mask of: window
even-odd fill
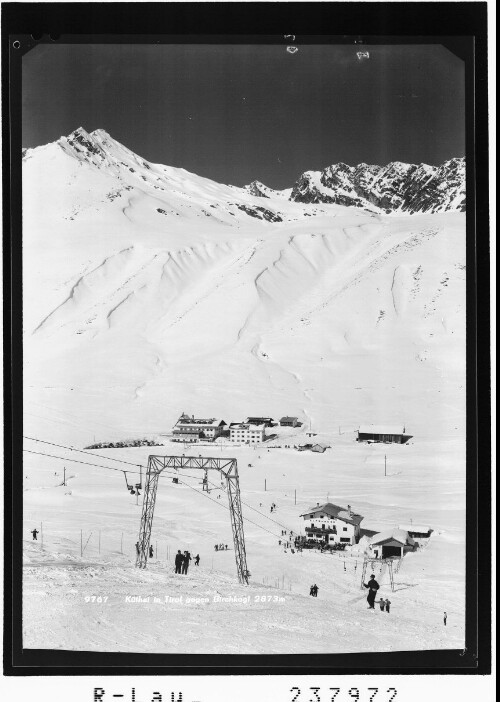
[[[347,527],[343,527],[343,531],[347,531]]]
[[[325,525],[323,522],[322,525],[321,524],[323,531],[325,529]]]
[[[344,542],[345,544],[345,542],[349,543],[351,539],[342,537],[340,539],[340,542]]]

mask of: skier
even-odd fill
[[[318,591],[318,587],[315,583],[314,585],[313,588],[313,596],[316,597],[317,597]]]
[[[389,599],[386,599],[385,604],[385,609],[387,613],[390,613],[390,607],[391,603]]]
[[[197,554],[194,560],[195,565],[198,566],[199,566],[200,558],[199,554]]]
[[[311,585],[310,588],[310,596],[314,596],[314,585]]]
[[[367,601],[370,609],[374,609],[374,604],[377,590],[379,589],[379,585],[375,579],[375,575],[373,573],[370,577],[370,580],[368,584],[364,583],[363,584],[365,588],[370,589],[367,597]]]
[[[33,540],[37,541],[37,534],[39,533],[37,529],[36,528],[31,531],[33,538]]]
[[[136,551],[137,555],[140,555],[140,549],[139,542],[136,542],[135,547],[136,547]]]
[[[447,624],[447,612],[444,612],[443,619],[444,626],[448,625]]]
[[[191,557],[190,553],[186,550],[184,553],[182,564],[182,574],[187,574],[190,560],[192,560]]]
[[[218,551],[218,546],[216,543],[214,547],[215,551]]]
[[[183,565],[183,558],[182,554],[180,550],[179,549],[175,557],[175,573],[181,573],[182,563]]]
[[[385,601],[382,597],[379,601],[380,609],[382,611],[386,610],[385,609]]]
[[[149,558],[153,558],[154,556],[154,552],[153,547],[151,544],[149,547]]]

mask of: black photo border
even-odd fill
[[[2,20],[4,332],[4,675],[163,675],[362,674],[485,674],[491,673],[491,452],[489,259],[487,36],[487,2],[384,2],[264,3],[20,3],[2,3]],[[101,42],[272,43],[287,45],[283,34],[296,34],[295,44],[320,43],[441,43],[464,60],[466,69],[467,263],[467,375],[466,644],[463,650],[409,651],[382,653],[278,655],[154,654],[22,649],[22,465],[22,323],[21,56],[38,43],[60,41],[76,43]]]

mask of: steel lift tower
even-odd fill
[[[158,483],[161,473],[166,469],[199,469],[205,471],[212,469],[218,471],[225,477],[229,502],[229,508],[232,528],[237,571],[239,582],[243,584],[248,584],[249,572],[247,568],[241,503],[237,462],[235,458],[223,458],[149,455],[143,501],[136,567],[145,569],[147,562]]]

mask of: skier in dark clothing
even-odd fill
[[[385,609],[387,613],[390,613],[390,609],[391,603],[389,599],[386,599],[385,604]]]
[[[443,618],[443,622],[446,627],[447,624],[447,612],[444,612]]]
[[[314,585],[313,588],[313,596],[316,597],[317,597],[318,591],[318,587],[315,583]]]
[[[137,555],[140,555],[140,549],[139,542],[136,542],[135,547],[136,545],[136,551]]]
[[[37,534],[39,533],[37,529],[36,528],[31,531],[33,538],[33,540],[37,541]]]
[[[153,558],[154,556],[154,552],[153,547],[151,544],[149,547],[149,558]]]
[[[310,587],[310,596],[314,596],[314,585],[313,585],[311,586]]]
[[[191,557],[190,553],[186,550],[184,553],[182,564],[182,574],[187,574],[190,560],[192,560]]]
[[[385,607],[385,601],[382,597],[379,601],[380,609],[382,611],[384,611]]]
[[[372,573],[368,584],[364,583],[363,584],[365,588],[370,589],[367,597],[367,601],[370,609],[374,609],[374,604],[376,596],[377,590],[379,589],[379,585],[375,579],[375,575]]]
[[[199,566],[200,558],[199,554],[197,555],[196,556],[194,560],[195,565],[198,566]]]
[[[183,556],[180,550],[179,549],[175,557],[175,573],[181,573],[181,570],[183,562]]]

